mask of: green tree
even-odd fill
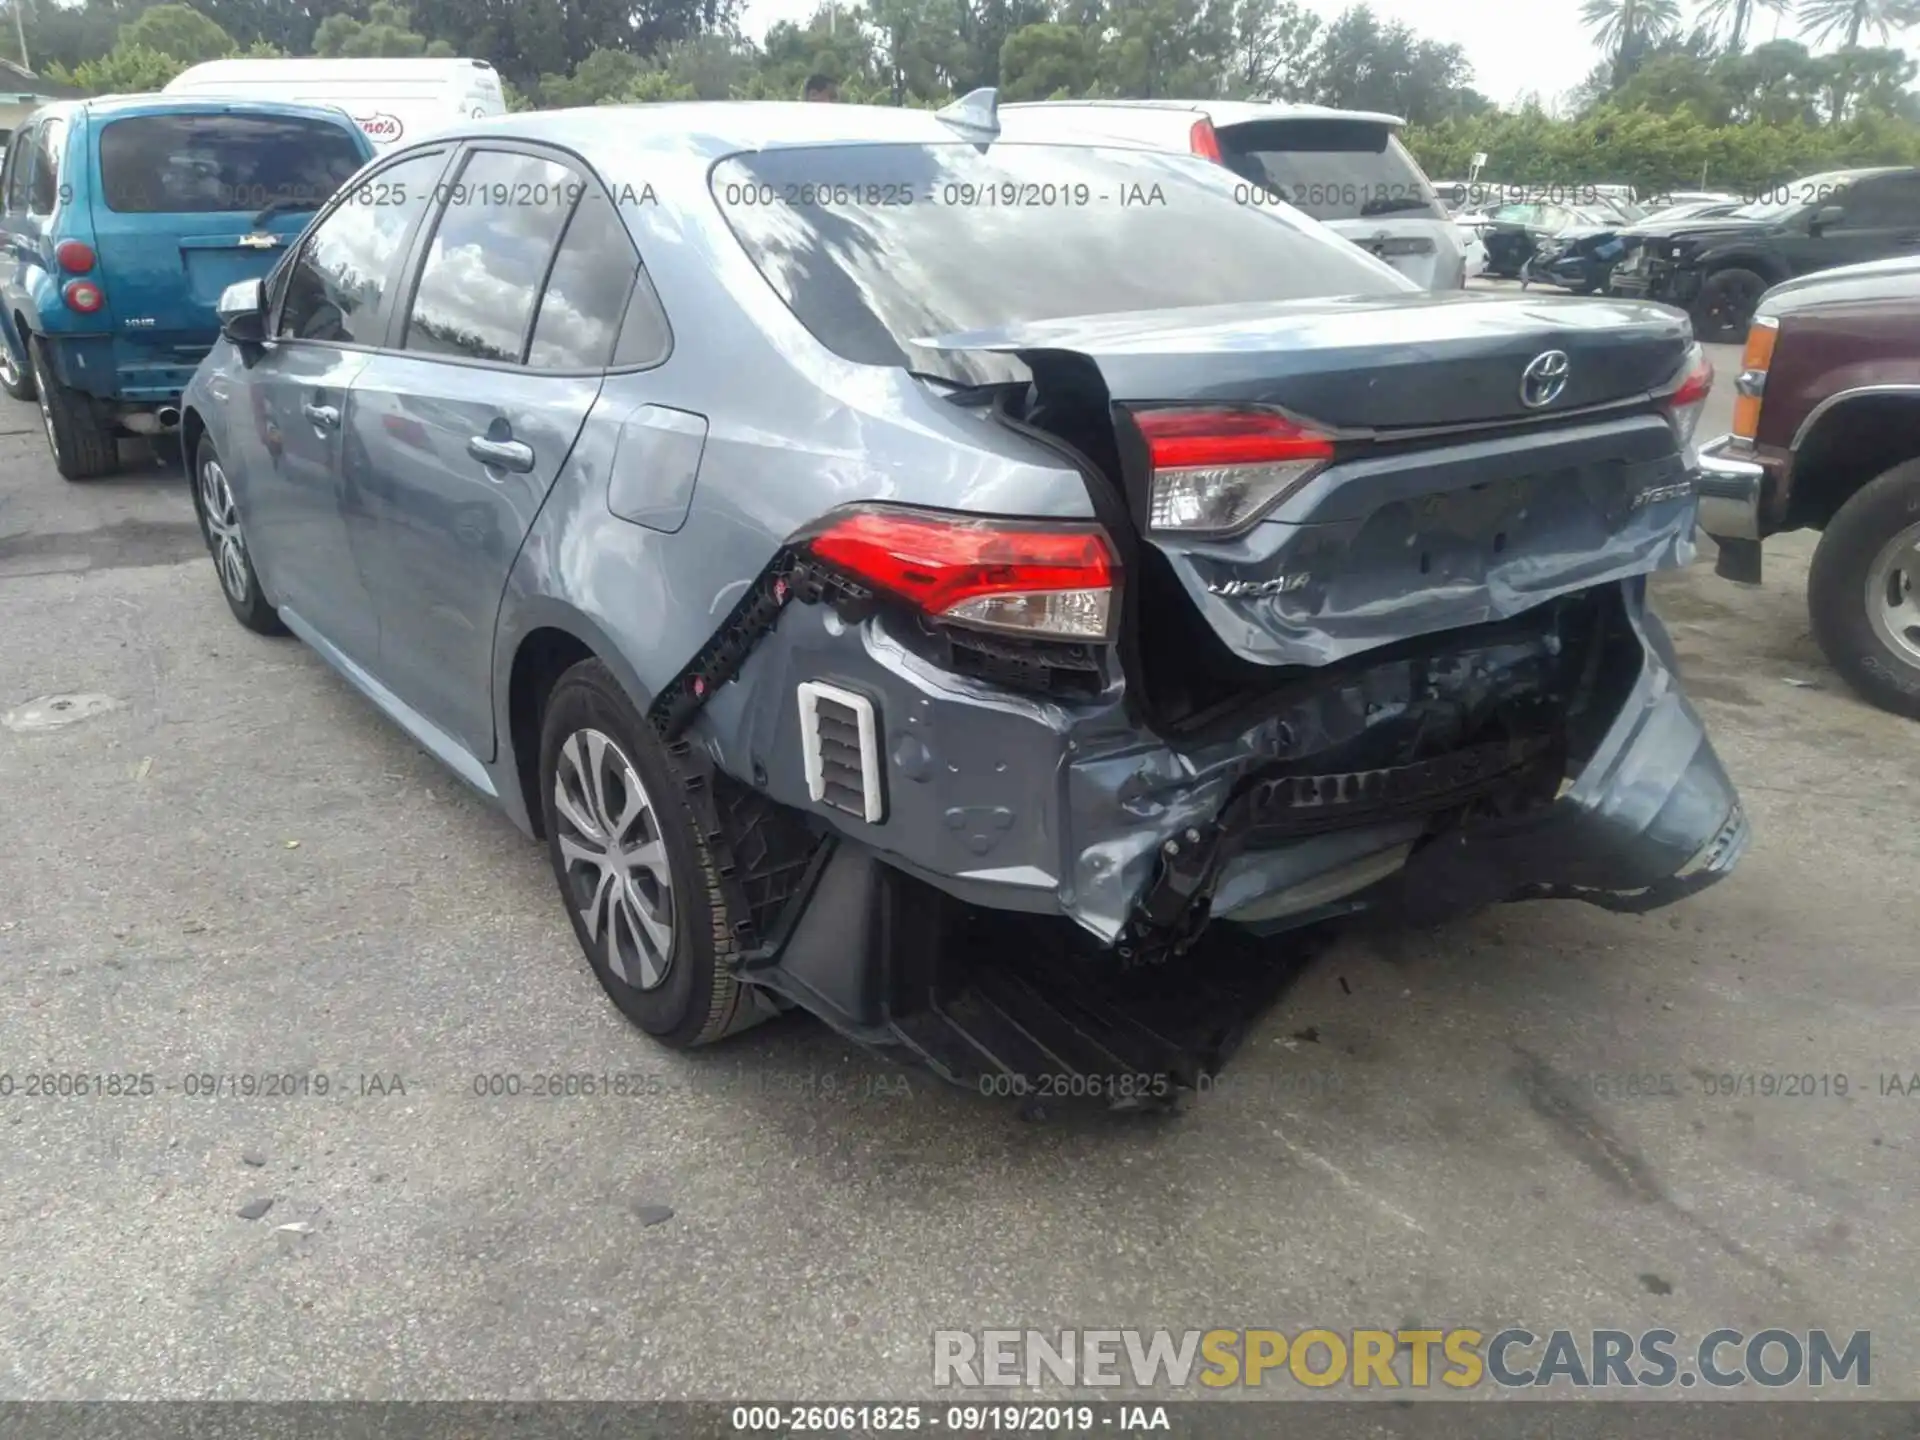
[[[624,97],[648,67],[641,58],[626,50],[595,48],[570,75],[548,74],[540,77],[536,91],[542,108],[563,108],[598,104]]]
[[[332,57],[453,57],[456,52],[445,39],[430,39],[414,29],[407,6],[389,0],[375,0],[368,8],[368,18],[363,22],[341,11],[327,16],[316,28],[314,46],[317,55]]]
[[[1092,85],[1098,68],[1097,43],[1081,28],[1056,22],[1027,25],[1006,37],[999,60],[1000,93],[1004,99],[1015,101],[1084,95]]]
[[[1780,14],[1791,11],[1793,0],[1707,0],[1700,8],[1699,15],[1707,30],[1714,35],[1725,34],[1727,51],[1737,53],[1743,49],[1753,20],[1761,9]]]
[[[1585,0],[1581,12],[1582,21],[1610,59],[1615,86],[1625,82],[1643,53],[1679,30],[1681,23],[1679,0]]]
[[[144,48],[189,64],[230,56],[236,48],[234,38],[217,23],[187,4],[157,4],[120,28],[115,47]]]
[[[1839,35],[1845,48],[1859,48],[1863,33],[1870,31],[1883,42],[1896,32],[1920,23],[1920,5],[1914,0],[1801,0],[1798,12],[1801,30],[1819,44]]]
[[[1291,100],[1303,99],[1312,81],[1314,56],[1321,38],[1322,17],[1303,9],[1292,0],[1240,0],[1233,13],[1226,91],[1239,98]]]

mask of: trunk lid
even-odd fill
[[[1641,302],[1458,293],[1340,298],[1079,317],[943,336],[923,343],[935,350],[1035,354],[1065,350],[1092,360],[1114,402],[1196,402],[1273,406],[1335,430],[1364,432],[1463,426],[1526,419],[1647,396],[1677,378],[1692,344],[1690,322],[1677,311]],[[1542,354],[1562,350],[1569,360],[1565,388],[1545,407],[1522,404],[1522,372]]]
[[[1116,407],[1116,445],[1103,466],[1122,494],[1135,548],[1123,620],[1147,652],[1225,650],[1225,665],[1316,666],[1417,636],[1511,616],[1562,594],[1688,562],[1696,503],[1687,460],[1656,398],[1680,382],[1694,349],[1687,317],[1660,306],[1568,297],[1396,296],[1084,317],[925,341],[935,349],[1013,352],[1032,370],[1038,410],[1058,409],[1072,394],[1095,395],[1089,363]],[[1332,436],[1320,459],[1273,482],[1272,500],[1213,530],[1185,530],[1159,516],[1162,478],[1288,463],[1246,457],[1172,459],[1182,442],[1158,449],[1149,411],[1171,407],[1176,415],[1260,406]],[[1532,406],[1522,401],[1523,374],[1558,351],[1563,390]],[[1167,622],[1171,612],[1190,609],[1205,623],[1195,632]]]

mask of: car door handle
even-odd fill
[[[340,422],[340,411],[335,407],[308,403],[302,405],[302,413],[315,427],[323,430],[337,428]]]
[[[513,440],[495,440],[481,435],[469,438],[467,445],[468,454],[488,467],[522,473],[531,471],[536,463],[533,449],[524,442]]]

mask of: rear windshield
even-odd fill
[[[1267,183],[1289,202],[1317,220],[1333,221],[1394,215],[1443,219],[1448,217],[1428,180],[1388,126],[1368,122],[1337,120],[1259,121],[1218,131],[1224,162],[1249,179]]]
[[[362,164],[362,154],[354,135],[343,123],[289,116],[176,113],[125,118],[111,122],[102,131],[99,143],[103,198],[108,208],[118,213],[198,213],[259,210],[277,202],[294,209],[319,209]]]
[[[1230,171],[1190,156],[1044,144],[951,144],[795,148],[738,155],[716,167],[710,183],[720,208],[757,267],[811,333],[836,354],[859,362],[954,374],[960,364],[914,342],[956,332],[1083,315],[1343,295],[1392,293],[1418,288],[1355,247],[1282,208],[1256,202]]]

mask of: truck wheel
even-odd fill
[[[1697,339],[1713,343],[1743,343],[1759,300],[1768,288],[1766,278],[1753,271],[1738,267],[1728,267],[1713,272],[1705,280],[1694,304],[1692,313]]]
[[[33,377],[38,392],[40,409],[56,468],[63,477],[73,482],[108,475],[119,469],[117,438],[99,414],[92,397],[63,385],[55,377],[44,337],[33,336],[30,343]]]
[[[15,350],[14,346],[0,330],[0,389],[15,400],[32,401],[38,397],[30,362]],[[21,331],[21,345],[27,344],[28,332]]]
[[[1817,548],[1810,571],[1808,596],[1813,635],[1829,661],[1864,699],[1891,712],[1920,720],[1920,459],[1895,466],[1859,490],[1830,521]]]
[[[702,1046],[744,1026],[753,1004],[733,974],[734,922],[711,855],[657,735],[601,661],[588,659],[566,671],[551,693],[542,725],[539,773],[550,859],[574,932],[602,988],[625,1015],[654,1038],[676,1049]]]

